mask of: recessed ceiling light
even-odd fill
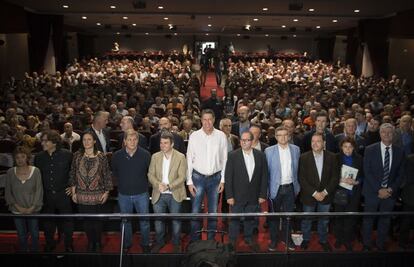
[[[112,9],[116,9],[116,6],[112,5],[109,7]]]
[[[96,24],[97,26],[101,26],[101,23],[97,22]]]
[[[162,6],[158,6],[158,9],[164,9],[164,7]]]
[[[315,27],[318,29],[320,29],[322,27],[318,25],[318,26]]]
[[[239,34],[237,34],[237,36],[242,36]]]
[[[115,33],[118,35],[120,35],[120,32]]]
[[[70,6],[66,5],[61,6],[66,9],[69,8],[69,7]]]
[[[314,12],[316,10],[313,8],[309,8],[308,11],[310,12]]]
[[[268,35],[270,34],[265,34],[266,37],[270,36]]]
[[[86,20],[88,18],[86,16],[82,16],[82,19]]]
[[[179,33],[174,33],[175,36],[179,35],[177,34]]]
[[[211,27],[212,27],[212,24],[209,24],[206,26]]]
[[[135,23],[133,23],[132,26],[137,26],[137,24]]]
[[[298,22],[300,20],[296,19],[293,19],[294,22]]]
[[[355,13],[359,13],[361,11],[359,9],[355,9],[354,11]]]
[[[265,7],[261,9],[264,11],[268,11],[268,9],[269,8]]]
[[[128,18],[129,17],[126,16],[122,17],[124,20],[127,20]]]
[[[254,18],[253,21],[258,21],[259,19],[258,18]]]
[[[210,34],[208,33],[204,34],[207,36]]]
[[[145,35],[149,35],[148,31],[147,33],[146,31]]]
[[[285,28],[286,28],[286,25],[283,25],[280,27]]]
[[[295,38],[298,36],[294,35],[292,36]]]
[[[210,16],[208,16],[208,19],[212,19],[212,17]]]
[[[168,20],[168,17],[164,17],[164,20]]]
[[[333,19],[332,21],[333,23],[337,23],[339,21],[337,19]]]

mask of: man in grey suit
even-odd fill
[[[264,153],[252,148],[252,143],[253,137],[251,133],[247,131],[241,134],[240,145],[242,147],[229,153],[225,170],[225,187],[227,203],[231,206],[231,212],[236,213],[242,213],[257,212],[259,204],[266,202],[268,175],[268,170],[266,160]],[[253,241],[253,236],[254,218],[245,218],[244,223],[244,237],[245,241],[254,252],[259,250],[257,243]],[[237,237],[239,233],[239,219],[232,219],[230,224],[229,235],[231,244],[235,247]]]
[[[297,145],[289,144],[289,133],[287,128],[281,126],[276,129],[275,133],[277,141],[277,145],[269,147],[265,150],[269,172],[269,210],[272,212],[294,212],[294,207],[295,199],[300,190],[300,186],[298,180],[298,166],[300,154],[300,149]],[[285,219],[283,220],[282,229],[278,236],[277,231],[279,222],[276,218],[272,218],[269,222],[269,228],[271,240],[271,244],[269,246],[269,251],[275,251],[278,241],[285,241],[289,250],[294,250],[295,246],[291,238],[290,230]]]

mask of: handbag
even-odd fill
[[[349,196],[347,190],[342,188],[338,188],[335,193],[333,200],[334,204],[341,205],[347,205],[349,201]]]

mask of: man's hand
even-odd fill
[[[159,191],[162,192],[166,191],[168,188],[168,186],[164,183],[160,183],[159,186]]]
[[[259,198],[258,200],[259,204],[261,204],[265,202],[267,200],[263,198]]]
[[[390,197],[391,195],[391,194],[388,188],[383,188],[379,190],[378,193],[378,197],[381,199],[386,199]]]
[[[233,206],[235,203],[235,199],[233,198],[231,198],[227,200],[228,205]]]
[[[72,187],[67,187],[65,190],[65,192],[67,196],[71,196],[72,194]]]
[[[193,198],[194,196],[195,198],[195,196],[197,192],[197,190],[195,186],[193,185],[188,185],[188,187],[189,191]]]
[[[224,189],[224,183],[221,182],[219,185],[218,189],[218,193],[222,193]]]
[[[326,195],[322,192],[318,192],[316,193],[315,193],[314,197],[317,201],[322,202],[324,200],[325,196]]]

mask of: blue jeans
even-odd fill
[[[38,220],[33,218],[29,219],[23,218],[14,218],[15,223],[18,236],[19,246],[19,250],[22,251],[27,251],[28,247],[28,233],[30,232],[32,242],[31,245],[31,250],[34,251],[38,251],[39,247],[39,233]]]
[[[318,228],[319,242],[324,243],[328,242],[327,241],[328,231],[328,227],[329,221],[328,217],[324,217],[323,219],[318,219]],[[314,212],[315,210],[318,212],[329,212],[330,206],[332,205],[328,204],[324,204],[317,203],[315,204],[310,206],[306,205],[303,205],[303,208],[304,212]],[[303,234],[303,240],[305,241],[309,241],[311,237],[311,232],[312,220],[310,219],[303,219],[302,222],[301,227]]]
[[[208,213],[217,213],[218,197],[219,197],[218,188],[220,183],[221,175],[220,171],[210,176],[206,176],[199,173],[193,170],[192,177],[193,185],[197,191],[195,197],[192,197],[192,213],[200,213],[201,209],[201,204],[203,200],[205,194],[207,194]],[[196,232],[201,230],[201,220],[191,220],[191,241],[199,240],[202,235]],[[213,231],[217,229],[217,219],[209,219],[207,229]],[[208,239],[214,239],[216,233],[212,232],[208,232]]]
[[[177,202],[173,197],[172,194],[161,194],[159,199],[153,206],[154,213],[166,213],[168,208],[170,213],[181,213],[181,202]],[[165,238],[165,224],[164,220],[155,220],[155,224],[156,238],[157,244],[164,245],[165,243],[164,236]],[[175,246],[180,244],[181,227],[181,220],[172,220],[172,242]]]
[[[252,241],[253,231],[253,227],[254,229],[256,219],[251,217],[247,218],[244,218],[243,222],[244,224],[244,238],[247,243],[251,243],[253,240]],[[235,204],[231,209],[231,213],[252,213],[257,212],[258,208],[258,205],[246,204],[237,204],[237,200]],[[230,223],[229,232],[229,238],[231,242],[235,242],[236,241],[240,231],[239,229],[240,227],[240,218],[234,218],[236,219],[231,219]]]
[[[149,212],[149,196],[148,192],[136,195],[126,195],[118,194],[118,202],[121,213],[133,213],[133,209],[135,208],[136,212],[145,214]],[[150,226],[148,219],[140,219],[141,244],[143,246],[149,246],[149,242]],[[132,247],[132,228],[131,223],[128,219],[125,224],[124,247]]]
[[[295,203],[295,195],[294,191],[293,184],[284,186],[284,185],[279,186],[279,188],[276,197],[270,201],[270,212],[293,212]],[[290,233],[291,225],[287,223],[287,219],[281,219],[274,217],[269,219],[269,229],[271,241],[271,245],[273,246],[277,245],[278,241],[292,242]],[[280,220],[282,220],[282,227],[281,232],[278,231],[279,227]]]

